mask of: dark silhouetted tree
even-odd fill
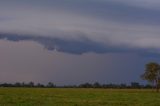
[[[23,85],[19,82],[17,82],[13,85],[16,87],[21,87]]]
[[[141,87],[139,83],[137,82],[131,82],[131,88],[140,88]]]
[[[39,82],[36,86],[36,87],[40,87],[40,88],[44,87],[44,85],[40,83]]]
[[[52,88],[56,87],[56,85],[55,85],[51,82],[50,81],[47,85],[47,87]]]
[[[94,88],[101,88],[101,85],[97,82],[96,81],[93,85]]]
[[[28,87],[34,87],[34,81],[33,83],[32,81],[28,83]]]
[[[82,88],[92,88],[94,86],[92,84],[88,83],[83,83],[85,84],[80,84],[79,87]]]
[[[151,63],[146,64],[145,71],[143,75],[141,76],[142,78],[143,79],[148,81],[152,83],[154,87],[154,83],[156,87],[156,91],[159,92],[159,88],[160,78],[160,65],[159,64],[154,62],[149,62]]]

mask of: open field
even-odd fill
[[[0,88],[0,106],[160,106],[160,93],[153,92],[152,90],[141,90],[117,89],[111,90],[113,89],[62,89],[58,88],[54,89],[43,88]]]

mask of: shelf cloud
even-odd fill
[[[80,53],[87,52],[91,52],[102,53],[110,51],[118,51],[115,49],[141,49],[147,52],[158,52],[160,47],[160,43],[159,42],[160,38],[159,33],[160,35],[159,27],[160,29],[160,14],[159,9],[154,9],[154,7],[160,3],[156,0],[151,1],[141,0],[137,1],[119,0],[121,1],[101,0],[86,0],[84,5],[84,1],[77,1],[71,0],[67,1],[63,0],[62,1],[54,0],[45,0],[47,1],[40,0],[39,2],[35,1],[18,0],[12,1],[5,0],[7,1],[1,1],[0,6],[0,33],[8,33],[11,35],[6,37],[11,40],[12,37],[20,40],[25,38],[41,43],[43,38],[43,45],[50,49],[55,47],[55,38],[63,40],[64,46],[62,43],[59,48],[66,48],[59,51],[65,51],[69,48],[68,52]],[[147,8],[147,6],[153,6],[153,8]],[[87,38],[87,41],[83,41],[83,38]],[[33,35],[38,37],[30,37]],[[140,3],[145,5],[139,5]],[[40,40],[36,38],[40,38]]]

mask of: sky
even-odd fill
[[[113,83],[125,83],[134,82],[134,81],[143,83],[144,81],[140,79],[140,75],[143,74],[145,64],[152,61],[159,62],[160,54],[160,1],[156,0],[81,0],[8,0],[1,0],[0,3],[0,65],[0,82],[24,82],[33,81],[42,83],[53,82],[58,85],[77,84],[88,82]]]

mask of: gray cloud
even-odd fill
[[[97,53],[101,54],[108,53],[134,53],[139,55],[143,57],[159,57],[159,53],[156,52],[159,50],[155,51],[154,49],[150,49],[153,51],[148,51],[148,49],[140,48],[132,48],[125,46],[123,48],[120,46],[106,45],[102,43],[93,41],[87,38],[83,35],[81,38],[77,39],[68,39],[55,37],[45,36],[23,35],[13,34],[9,34],[1,33],[0,35],[0,39],[5,40],[7,40],[15,42],[24,41],[31,41],[36,42],[44,46],[44,48],[50,51],[55,51],[67,53],[71,54],[75,54],[80,55],[88,53]]]
[[[135,1],[131,0],[122,0],[116,1],[118,0],[112,0],[112,1],[125,3],[126,4],[134,6],[143,8],[147,8],[157,10],[158,9],[159,11],[160,7],[159,9],[160,1],[158,0],[133,0]]]
[[[160,17],[160,10],[152,8],[148,8],[147,6],[137,5],[141,2],[146,2],[143,0],[131,2],[124,0],[119,1],[103,0],[93,0],[81,1],[77,1],[71,0],[67,1],[63,0],[62,1],[54,0],[50,0],[42,1],[44,0],[36,1],[24,1],[17,0],[13,2],[7,1],[1,1],[0,6],[1,17],[10,17],[10,20],[0,21],[0,32],[5,33],[15,34],[21,35],[29,35],[40,36],[44,39],[49,36],[50,39],[57,38],[63,40],[65,46],[68,42],[68,47],[63,47],[67,49],[70,48],[71,51],[78,51],[88,52],[93,51],[98,53],[99,52],[113,51],[129,49],[129,51],[141,50],[145,50],[147,52],[158,52],[160,47],[159,39],[160,40],[159,32],[160,25],[159,21]],[[89,41],[79,41],[82,35],[89,40],[90,44],[85,44]],[[158,1],[147,1],[148,5],[154,5],[158,4]],[[71,41],[78,45],[79,49],[70,45],[70,40]],[[50,42],[48,38],[43,45],[47,47]],[[50,46],[49,46],[49,48],[55,48]],[[95,46],[96,50],[93,50]],[[88,48],[90,50],[84,50]],[[71,50],[71,48],[74,49],[76,50]],[[81,50],[80,48],[85,48]],[[62,45],[60,47],[62,48]]]
[[[38,43],[43,45],[47,50],[55,50],[61,52],[69,53],[74,54],[81,54],[90,52],[101,53],[105,53],[110,50],[107,50],[106,46],[100,43],[94,42],[86,38],[84,38],[77,40],[72,40],[64,39],[49,37],[37,36],[25,35],[9,34],[0,34],[0,39],[6,39],[6,40],[18,42],[19,41],[34,41]]]

